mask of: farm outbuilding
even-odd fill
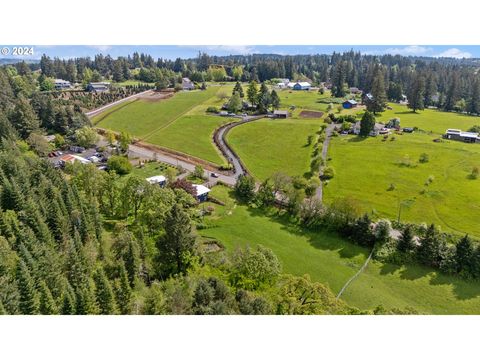
[[[189,78],[182,78],[182,89],[185,90],[191,90],[195,89],[195,85],[194,84]]]
[[[308,82],[297,82],[293,84],[292,89],[295,90],[310,90],[310,89],[312,85]]]
[[[457,129],[448,129],[445,134],[444,137],[447,139],[457,140],[469,143],[473,143],[477,142],[480,143],[480,135],[479,133],[469,132],[465,132],[461,130]]]
[[[68,81],[61,79],[55,79],[54,82],[54,86],[56,90],[66,89],[71,88],[71,84],[70,81]]]
[[[100,82],[92,83],[94,82],[87,84],[86,90],[90,92],[94,92],[96,93],[108,91],[110,86],[110,83],[106,82]]]
[[[146,178],[146,182],[147,181],[151,184],[157,184],[161,186],[162,187],[166,184],[166,180],[165,176],[161,175],[157,175],[155,176],[151,176],[153,177]]]
[[[342,103],[343,108],[345,109],[349,109],[357,107],[358,103],[355,100],[351,99],[352,100],[348,100]]]
[[[276,118],[287,118],[289,114],[290,113],[286,110],[275,110],[273,113],[273,117]]]
[[[203,185],[195,184],[193,184],[193,186],[196,190],[196,197],[199,202],[203,202],[208,200],[208,194],[210,191],[210,189]]]

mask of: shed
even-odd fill
[[[199,202],[203,202],[208,200],[208,194],[211,190],[205,186],[203,185],[195,184],[191,185],[195,188],[196,192],[196,197]]]
[[[146,177],[146,181],[153,185],[153,184],[157,184],[163,187],[166,183],[166,177],[162,175],[158,175],[154,176],[151,177],[147,178]]]
[[[343,108],[346,109],[350,109],[356,107],[357,107],[358,103],[355,100],[351,99],[352,100],[348,100],[342,103]]]
[[[182,86],[183,90],[191,90],[195,89],[195,85],[194,84],[190,79],[185,77],[186,78],[182,78]]]
[[[289,114],[290,113],[286,110],[274,110],[273,114],[274,116],[274,118],[287,118]]]

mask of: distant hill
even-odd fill
[[[27,63],[32,64],[36,64],[40,62],[40,60],[38,59],[33,59],[15,58],[0,58],[0,66],[2,65],[6,65],[15,64],[24,61]]]

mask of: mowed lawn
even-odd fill
[[[292,176],[297,175],[301,176],[308,172],[310,168],[311,154],[313,150],[313,145],[307,146],[307,139],[309,135],[314,135],[323,122],[319,120],[307,119],[309,120],[293,119],[277,120],[267,119],[263,119],[233,128],[228,134],[227,138],[230,144],[238,154],[247,168],[257,180],[263,180],[269,177],[276,172],[283,172]]]
[[[197,90],[189,92],[180,92],[176,94],[171,98],[157,101],[145,100],[141,99],[130,103],[128,105],[120,104],[109,111],[107,116],[101,114],[93,118],[94,124],[99,118],[101,121],[95,124],[102,128],[110,129],[118,132],[125,131],[138,138],[142,139],[172,122],[198,105],[212,97],[219,91],[220,87],[211,86],[204,91]]]
[[[295,106],[296,108],[327,112],[328,103],[323,103],[317,102],[321,99],[330,98],[330,92],[326,91],[323,95],[314,90],[310,91],[300,91],[290,90],[286,89],[282,90],[275,89],[280,98],[281,102],[281,108],[288,108],[291,106]]]
[[[446,112],[433,109],[427,109],[414,113],[404,105],[389,103],[393,110],[387,110],[377,116],[377,121],[387,123],[389,119],[396,117],[400,118],[402,128],[403,127],[417,127],[422,130],[427,131],[431,131],[437,134],[444,134],[448,128],[457,128],[466,131],[475,125],[480,125],[480,117],[450,112]]]
[[[147,142],[182,152],[211,162],[215,164],[220,165],[226,161],[214,144],[212,140],[213,133],[216,128],[227,122],[231,122],[233,118],[226,118],[218,116],[206,115],[184,115],[168,126],[156,132],[150,137],[148,137]]]
[[[227,212],[222,212],[219,206],[215,213],[221,214],[217,220],[213,220],[215,227],[200,230],[200,235],[216,238],[225,245],[227,251],[232,251],[239,246],[254,246],[260,244],[269,248],[279,257],[283,267],[283,272],[298,275],[309,274],[313,280],[326,284],[337,294],[346,281],[358,271],[368,255],[368,250],[343,240],[336,235],[327,233],[302,231],[284,219],[276,216],[267,216],[261,210],[248,208],[242,205],[237,205]],[[347,289],[341,297],[349,304],[364,309],[372,309],[379,305],[389,308],[411,306],[421,313],[438,314],[480,314],[480,284],[467,282],[457,278],[440,275],[430,269],[419,266],[400,267],[373,261],[361,275]]]
[[[480,167],[480,145],[451,141],[437,143],[432,141],[439,136],[414,132],[414,134],[396,135],[395,141],[382,141],[382,136],[363,139],[352,136],[340,136],[331,140],[328,156],[332,158],[329,164],[335,169],[335,176],[324,189],[326,203],[340,197],[349,197],[358,200],[364,211],[372,213],[377,217],[397,218],[401,205],[401,220],[419,223],[434,223],[441,226],[444,231],[460,234],[468,233],[480,239],[480,179],[471,179],[469,176],[474,166]],[[420,163],[419,158],[422,153],[428,154],[430,160],[426,163]],[[411,166],[405,166],[405,162],[410,162]],[[429,177],[433,180],[427,185]]]

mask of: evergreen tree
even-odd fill
[[[469,99],[467,105],[467,111],[471,114],[480,114],[480,81],[478,77],[476,77],[472,85],[472,86]]]
[[[379,112],[383,112],[385,110],[387,99],[385,88],[385,84],[384,75],[380,65],[376,65],[375,67],[371,91],[372,99],[368,99],[366,103],[367,109],[375,114]]]
[[[400,237],[398,241],[398,249],[402,252],[406,253],[411,251],[415,249],[414,235],[413,232],[412,226],[408,225],[406,225],[402,232]]]
[[[269,91],[267,85],[264,83],[262,83],[260,89],[260,90],[257,96],[258,97],[257,102],[257,108],[258,112],[262,114],[268,112],[268,109],[271,102]]]
[[[280,106],[280,99],[276,91],[274,90],[272,90],[270,97],[271,105],[274,110],[279,108]]]
[[[130,314],[131,310],[132,289],[131,289],[126,269],[122,260],[119,266],[119,278],[116,284],[116,297],[119,310],[121,314]]]
[[[427,229],[425,233],[421,238],[419,249],[418,247],[417,255],[421,263],[430,266],[438,266],[440,261],[439,256],[439,244],[440,244],[438,236],[439,236],[433,223]]]
[[[191,259],[194,249],[195,241],[195,237],[192,231],[192,226],[191,221],[188,215],[179,204],[174,204],[167,216],[165,222],[165,233],[157,242],[157,248],[159,252],[158,258],[160,266],[160,272],[168,275],[172,274],[185,273],[190,265]]]
[[[251,81],[247,89],[247,98],[249,102],[253,105],[255,105],[257,104],[258,96],[258,86],[256,81],[254,80],[252,81]]]
[[[10,116],[10,120],[18,132],[21,137],[25,139],[34,131],[39,130],[40,122],[29,101],[29,100],[22,96],[18,98],[18,99],[14,109]]]
[[[375,118],[374,114],[369,111],[366,111],[362,117],[361,121],[360,122],[360,136],[364,137],[369,136],[369,135],[373,130],[375,126]]]
[[[233,96],[236,93],[238,93],[240,98],[243,98],[244,96],[244,92],[242,87],[240,83],[240,82],[237,81],[233,89],[232,94]]]
[[[424,103],[425,83],[424,79],[421,75],[416,75],[410,88],[408,95],[408,104],[407,106],[415,112],[418,110],[424,110]]]
[[[46,315],[51,315],[58,314],[58,310],[55,302],[50,290],[44,280],[43,282],[43,279],[40,283],[40,305],[39,309],[41,314]]]
[[[67,285],[63,293],[62,302],[61,313],[64,315],[72,315],[76,314],[76,301],[74,292],[70,284],[68,282]]]
[[[96,286],[95,293],[96,299],[100,314],[104,315],[109,314],[114,314],[116,307],[114,294],[110,282],[104,273],[103,267],[99,267],[94,274],[95,288]]]
[[[469,235],[465,235],[456,245],[455,250],[455,256],[457,267],[457,272],[463,275],[469,276],[472,274],[473,266],[472,267],[473,260],[474,248],[472,242],[468,236]]]
[[[345,66],[343,61],[339,61],[334,67],[333,73],[332,84],[332,95],[335,97],[344,97],[346,94],[346,75]]]
[[[425,84],[424,101],[424,105],[426,106],[430,106],[434,105],[433,96],[437,94],[437,87],[434,76],[433,74],[428,74],[426,78]]]
[[[22,314],[31,315],[39,313],[39,307],[40,307],[38,294],[35,285],[34,280],[30,274],[30,272],[24,261],[20,260],[17,267],[17,272],[16,276],[20,298],[19,310]]]
[[[448,111],[453,110],[458,99],[459,87],[459,82],[458,75],[455,71],[451,76],[450,82],[447,91],[445,98],[445,100],[444,109]]]

